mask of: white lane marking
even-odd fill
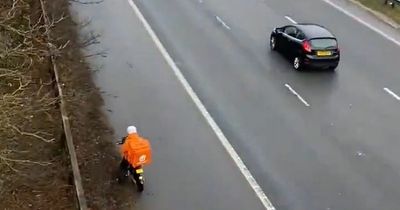
[[[357,156],[362,157],[366,156],[365,153],[362,152],[362,151],[358,151],[356,152]]]
[[[293,94],[304,104],[305,104],[305,106],[309,107],[310,105],[306,102],[308,101],[306,101],[292,88],[289,84],[285,84],[285,85],[289,90]]]
[[[222,26],[229,30],[231,30],[231,29],[219,16],[215,16],[216,20],[221,24],[224,25]]]
[[[138,8],[133,0],[128,0],[131,7],[142,23],[155,44],[168,64],[171,68],[177,78],[193,101],[201,113],[215,133],[219,140],[222,144],[230,156],[234,161],[236,165],[244,176],[262,203],[266,210],[276,210],[253,176],[232,146],[219,127],[207,110],[184,76],[171,57],[143,15]]]
[[[297,22],[290,17],[288,16],[284,16],[285,18],[294,24],[297,24]]]
[[[362,24],[366,26],[377,33],[381,35],[387,39],[391,41],[397,45],[400,46],[400,41],[399,41],[392,37],[387,34],[381,30],[377,28],[365,21],[355,15],[338,5],[334,3],[329,0],[322,0],[325,2],[329,4],[338,10],[350,17]]]
[[[396,100],[400,101],[400,96],[399,96],[388,88],[385,87],[384,90],[389,94],[395,98]]]

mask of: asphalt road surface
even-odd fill
[[[301,210],[331,210],[335,209],[356,210],[398,210],[400,205],[400,108],[399,33],[343,0],[332,1],[335,7],[322,0],[144,0],[134,0],[191,86],[273,204],[278,209]],[[100,45],[91,47],[90,52],[106,49],[108,57],[93,59],[93,65],[103,65],[97,75],[97,84],[105,91],[106,107],[112,111],[108,116],[121,136],[128,124],[135,123],[143,134],[152,140],[155,150],[155,163],[146,170],[147,184],[145,194],[135,199],[138,209],[263,209],[262,203],[180,83],[130,6],[128,0],[106,0],[100,4],[73,7],[79,19],[91,18],[90,29],[101,34]],[[339,39],[342,55],[342,59],[336,73],[315,71],[295,72],[288,61],[268,48],[269,34],[274,27],[290,23],[291,21],[320,23],[333,31]]]

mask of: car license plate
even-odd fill
[[[138,173],[143,173],[143,169],[138,169],[137,168],[136,173],[140,174]]]
[[[331,51],[317,51],[317,55],[320,56],[330,56],[331,55]]]

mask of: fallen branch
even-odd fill
[[[24,160],[8,158],[4,156],[0,155],[0,160],[4,161],[8,166],[9,161],[10,162],[12,162],[22,164],[32,164],[34,165],[47,166],[52,164],[49,162],[41,162],[28,160]]]
[[[0,155],[0,158],[1,162],[2,162],[10,169],[14,172],[16,173],[20,173],[20,171],[14,168],[10,163],[10,161],[7,161],[6,158]]]
[[[22,131],[15,126],[13,125],[7,125],[12,128],[21,135],[29,136],[34,137],[43,141],[47,143],[50,143],[54,141],[55,140],[54,138],[50,139],[46,139],[43,137],[42,137],[38,135],[42,132],[37,132],[33,133],[27,132]]]
[[[13,96],[20,91],[23,91],[25,87],[26,88],[31,82],[32,81],[29,81],[24,84],[22,80],[22,78],[20,78],[19,81],[19,86],[11,95]]]

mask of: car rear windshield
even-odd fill
[[[312,39],[310,40],[310,44],[311,44],[313,48],[325,49],[332,48],[336,48],[337,46],[337,41],[334,39],[328,38],[324,38],[322,39]]]

